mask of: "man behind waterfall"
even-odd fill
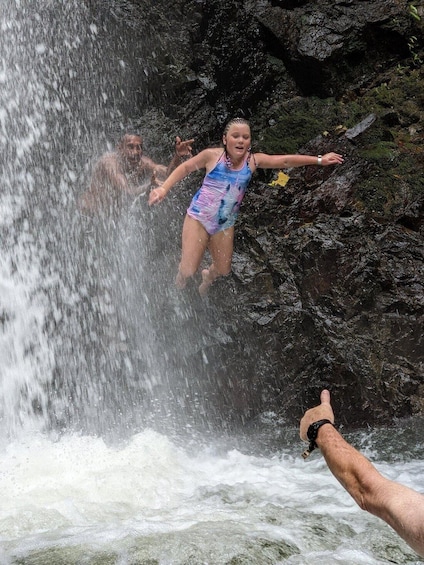
[[[119,141],[115,150],[104,154],[97,162],[94,167],[89,188],[79,199],[78,204],[80,210],[83,214],[93,215],[99,212],[113,217],[120,211],[125,201],[131,198],[144,194],[151,188],[164,181],[169,174],[182,160],[186,156],[191,156],[191,145],[194,140],[181,141],[180,137],[176,137],[175,153],[168,167],[156,163],[151,159],[143,154],[143,141],[141,135],[133,133],[126,133]]]

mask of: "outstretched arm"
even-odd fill
[[[156,204],[162,201],[173,186],[182,180],[191,173],[197,170],[207,168],[213,161],[216,155],[216,150],[212,149],[205,149],[198,154],[179,165],[165,180],[161,186],[152,190],[149,196],[149,205]]]
[[[179,164],[181,164],[183,157],[187,156],[191,156],[192,146],[194,139],[182,141],[180,137],[176,137],[174,156],[167,167],[156,163],[150,158],[143,156],[142,161],[142,168],[151,172],[151,185],[159,186]],[[145,191],[145,186],[143,186],[141,190]]]
[[[304,155],[300,154],[292,155],[270,155],[262,153],[255,153],[255,160],[258,168],[273,168],[280,169],[305,166],[310,165],[318,165],[325,166],[341,164],[343,163],[343,159],[342,155],[332,152],[320,156]]]
[[[385,521],[420,555],[424,557],[424,496],[405,486],[387,479],[381,475],[368,459],[361,454],[348,443],[344,439],[332,425],[324,425],[319,429],[316,442],[333,474],[354,499],[361,508],[377,516]],[[327,419],[334,423],[334,416],[330,401],[330,394],[328,390],[323,390],[321,394],[321,404],[305,413],[300,423],[300,437],[307,442],[307,430],[312,423],[322,419]]]
[[[173,157],[167,168],[165,178],[169,176],[169,175],[182,161],[183,157],[192,157],[192,146],[194,139],[182,141],[177,135],[175,145],[175,152]]]

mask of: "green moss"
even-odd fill
[[[364,95],[361,102],[365,104],[374,104],[376,108],[400,108],[406,101],[415,100],[421,107],[424,100],[423,85],[424,77],[421,69],[410,70],[398,68],[396,72],[385,82],[372,89]]]
[[[333,99],[321,99],[312,97],[307,99],[298,99],[280,107],[271,112],[267,120],[273,124],[266,128],[262,128],[255,137],[261,150],[267,153],[297,153],[302,146],[321,133],[327,128],[329,123],[335,126],[339,123],[339,103]]]
[[[364,172],[355,192],[356,204],[363,211],[388,219],[397,215],[407,202],[413,201],[423,193],[424,189],[424,68],[413,69],[399,66],[384,75],[384,80],[368,89],[346,92],[341,100],[313,98],[275,98],[264,105],[263,114],[257,123],[262,125],[253,131],[255,149],[269,153],[297,153],[305,144],[326,131],[336,135],[339,129],[354,127],[372,112],[377,116],[374,124],[354,140],[355,149],[365,164]]]
[[[377,177],[374,177],[363,180],[356,188],[356,194],[357,204],[360,208],[364,208],[373,215],[385,216],[388,205],[389,205],[388,192],[389,183],[387,177],[385,181]]]
[[[417,162],[413,157],[409,156],[398,157],[392,162],[392,166],[383,166],[389,163],[382,152],[377,152],[368,156],[370,161],[374,158],[367,178],[363,179],[356,187],[355,195],[357,206],[368,211],[372,214],[389,219],[396,215],[403,207],[405,203],[424,193],[424,186],[423,165],[417,169]]]
[[[363,159],[365,159],[370,162],[378,163],[382,165],[386,165],[392,162],[396,157],[397,152],[397,148],[396,144],[392,142],[387,142],[381,141],[370,146],[365,147],[359,150],[359,153]]]

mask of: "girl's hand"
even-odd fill
[[[151,191],[149,195],[149,199],[148,202],[149,206],[160,203],[165,197],[166,195],[165,189],[163,187],[159,187],[152,190]]]
[[[344,162],[343,156],[339,154],[332,152],[331,152],[322,156],[322,163],[321,161],[322,166],[326,166],[330,165],[341,164]]]

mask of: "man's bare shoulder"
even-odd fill
[[[111,151],[109,151],[100,156],[100,157],[97,162],[97,164],[104,164],[117,163],[119,159],[117,152]]]
[[[94,168],[94,172],[100,172],[105,171],[103,172],[117,173],[121,171],[122,166],[121,161],[117,152],[110,151],[105,153],[99,158],[95,164]]]

